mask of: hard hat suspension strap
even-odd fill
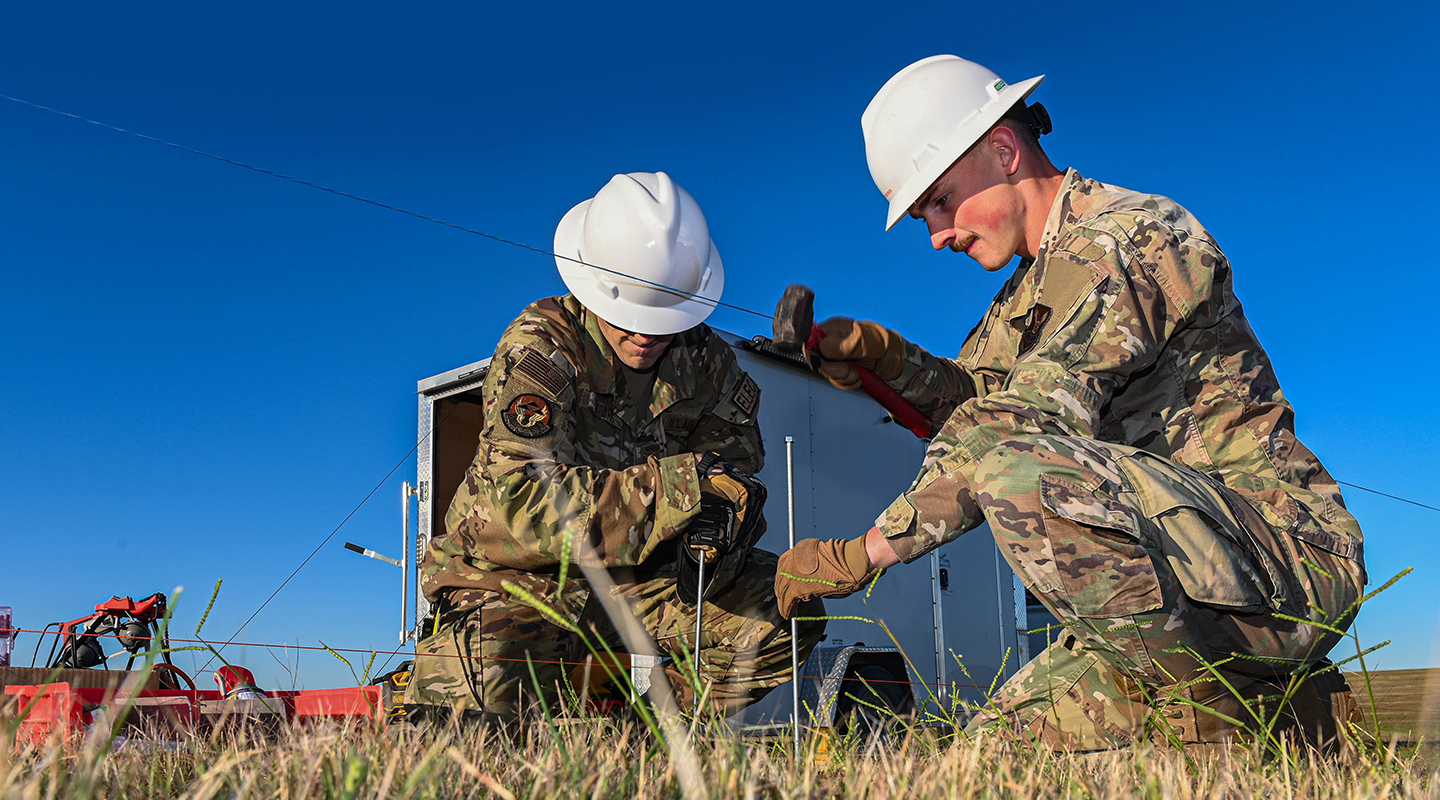
[[[1052,132],[1053,127],[1050,115],[1041,102],[1036,102],[1027,105],[1023,100],[1014,106],[1004,115],[1003,119],[1013,119],[1027,126],[1038,141],[1041,136]]]

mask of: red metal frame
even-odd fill
[[[62,658],[67,647],[73,645],[76,635],[76,628],[103,617],[114,617],[118,620],[132,618],[140,622],[148,624],[153,623],[164,615],[167,608],[164,594],[157,593],[139,601],[135,601],[130,597],[114,597],[95,606],[94,612],[84,617],[60,624],[58,632]],[[80,636],[87,635],[81,632]]]
[[[17,713],[22,719],[16,737],[17,745],[42,744],[55,734],[64,739],[80,733],[93,722],[92,710],[102,706],[123,706],[126,696],[108,688],[81,688],[61,682],[41,685],[14,685],[5,687],[5,694],[17,697]],[[378,722],[384,719],[382,686],[362,686],[333,689],[267,692],[267,698],[279,702],[285,709],[287,719],[294,721],[334,718],[365,718]],[[185,698],[184,715],[190,727],[203,718],[200,702],[223,700],[223,693],[213,690],[142,690],[138,696],[144,698]]]

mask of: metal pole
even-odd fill
[[[949,656],[945,641],[945,627],[943,615],[943,605],[940,584],[940,562],[938,553],[933,551],[928,556],[931,564],[932,616],[936,670],[936,679],[939,684],[937,694],[943,707],[949,708],[948,689],[948,662]]]
[[[410,571],[414,588],[411,607],[415,612],[415,625],[411,630],[409,636],[410,641],[418,642],[425,635],[421,627],[430,607],[422,592],[420,578],[420,567],[424,563],[426,543],[423,515],[428,504],[427,481],[419,481],[411,490],[411,494],[416,498],[417,508],[415,520],[417,524],[412,544],[414,556],[413,565]]]
[[[792,692],[792,736],[794,744],[794,758],[797,763],[800,757],[800,684],[801,678],[798,653],[798,621],[792,618],[791,622]],[[785,439],[786,449],[787,481],[787,505],[789,540],[789,546],[792,550],[796,544],[794,469],[794,437],[786,435]]]
[[[401,599],[402,621],[399,637],[400,644],[404,645],[408,638],[409,630],[408,620],[409,596],[409,554],[410,546],[409,523],[410,518],[409,507],[409,501],[412,491],[411,485],[407,481],[402,483],[402,543],[401,547],[402,591]]]

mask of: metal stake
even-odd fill
[[[696,616],[694,655],[695,684],[694,713],[698,715],[702,691],[701,680],[701,636],[703,624],[703,610],[705,594],[705,571],[706,561],[705,556],[702,552],[698,557]]]
[[[798,654],[798,621],[791,618],[792,696],[793,709],[792,716],[794,751],[794,759],[797,764],[800,757],[800,682],[801,678]],[[794,436],[785,436],[787,471],[787,505],[789,536],[789,548],[794,549],[796,528],[795,521],[794,472]]]

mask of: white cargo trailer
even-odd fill
[[[877,665],[910,684],[919,708],[950,708],[955,700],[980,701],[997,675],[1002,682],[1030,657],[1031,644],[1024,631],[1034,628],[1035,606],[1028,613],[1024,592],[985,526],[915,562],[888,570],[869,596],[826,601],[827,615],[851,618],[830,620],[825,642],[802,668],[802,706],[811,710],[807,724],[828,725],[833,717],[835,692],[841,680],[863,665]],[[830,538],[859,536],[917,474],[926,447],[865,394],[838,390],[793,360],[776,355],[762,336],[749,341],[723,332],[744,368],[763,389],[759,422],[764,438],[767,464],[759,476],[769,488],[768,531],[758,546],[780,554],[787,549],[786,437],[793,437],[796,538]],[[430,538],[443,532],[445,512],[475,453],[481,421],[480,390],[489,358],[418,382],[419,438],[416,484],[405,486],[406,546],[402,639],[413,640],[429,605],[415,590],[417,564]],[[791,719],[792,693],[787,686],[778,689],[734,720],[745,725],[766,725]],[[417,536],[409,535],[409,498],[418,497]]]

